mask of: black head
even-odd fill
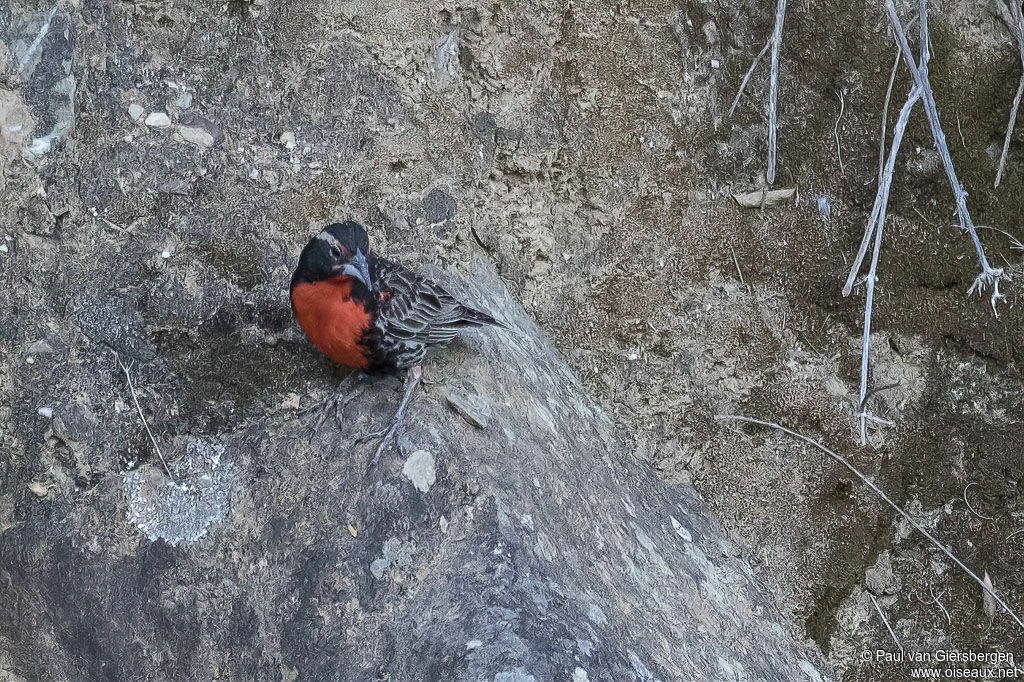
[[[316,282],[340,276],[349,276],[361,283],[369,292],[373,289],[366,258],[369,252],[369,242],[367,233],[361,225],[352,221],[330,224],[321,232],[310,240],[301,253],[298,265],[293,275],[291,285],[293,289],[299,282]]]

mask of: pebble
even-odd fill
[[[6,244],[0,244],[0,252],[7,253],[9,249],[8,248]]]
[[[31,344],[28,349],[28,352],[34,354],[46,354],[54,352],[53,348],[44,338]]]
[[[145,125],[156,128],[166,128],[170,126],[171,122],[169,116],[163,112],[155,112],[148,115],[145,120]]]
[[[203,148],[209,148],[213,146],[215,141],[213,135],[203,128],[190,126],[183,126],[179,128],[179,132],[184,140]]]
[[[136,103],[132,103],[128,108],[128,113],[133,121],[139,121],[142,117],[144,113],[144,108],[140,105]]]
[[[187,109],[192,106],[193,98],[191,93],[186,90],[182,90],[172,103],[172,105],[181,109]]]
[[[254,168],[250,171],[249,176],[250,179],[255,180],[259,178],[259,170]]]
[[[282,133],[279,139],[280,143],[284,145],[288,150],[293,150],[296,146],[296,138],[294,133],[290,131],[285,131],[287,132]]]
[[[476,428],[484,429],[488,426],[491,415],[490,405],[478,395],[462,395],[455,393],[449,393],[446,397],[448,404],[469,423]]]
[[[42,417],[46,419],[51,419],[53,416],[53,408],[45,406],[39,408],[37,412]]]
[[[702,31],[707,42],[713,45],[717,43],[719,38],[717,26],[713,20],[708,20],[702,27]]]
[[[171,255],[170,251],[164,250],[161,254],[161,258],[165,259],[169,259]]]
[[[209,119],[189,111],[184,111],[179,118],[179,134],[187,141],[203,148],[209,148],[220,144],[224,138],[223,130],[215,123]]]

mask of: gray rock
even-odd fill
[[[179,132],[184,140],[203,148],[208,148],[213,146],[215,141],[213,136],[205,129],[200,127],[186,126],[180,126]]]
[[[531,64],[552,57],[534,35],[556,38],[562,15],[534,2],[540,34],[509,13],[524,58],[480,52],[487,29],[465,12],[463,28],[439,27],[429,6],[408,27],[408,45],[441,46],[434,60],[450,78],[440,91],[407,81],[430,70],[389,66],[401,53],[366,45],[386,22],[368,13],[344,39],[316,34],[322,10],[314,3],[283,22],[261,21],[252,43],[238,33],[238,17],[217,6],[160,4],[174,26],[140,17],[132,3],[69,3],[40,43],[38,100],[15,82],[10,100],[28,103],[37,136],[53,129],[58,107],[37,108],[69,72],[78,73],[90,116],[69,146],[40,165],[9,164],[0,215],[20,232],[5,265],[0,337],[9,376],[0,381],[0,430],[15,452],[0,472],[0,613],[0,677],[39,679],[579,680],[708,679],[734,673],[753,679],[799,679],[822,668],[820,656],[798,639],[691,488],[665,483],[639,458],[486,261],[472,262],[469,233],[439,235],[414,221],[391,228],[385,208],[410,216],[485,223],[496,215],[486,202],[511,192],[528,212],[492,226],[494,251],[526,235],[505,233],[527,223],[547,249],[585,251],[544,231],[583,210],[587,177],[552,167],[566,162],[558,120],[577,111]],[[466,301],[490,310],[513,328],[473,330],[430,359],[394,446],[373,464],[374,443],[358,442],[395,410],[395,381],[375,378],[349,403],[323,412],[314,406],[336,388],[336,372],[296,330],[285,292],[294,259],[313,226],[333,217],[372,215],[382,215],[370,228],[385,251],[451,259],[468,277],[442,282]],[[174,111],[176,124],[207,131],[215,141],[201,156],[162,135],[137,135],[125,143],[125,93],[143,90],[148,102],[159,102],[168,77],[187,77],[211,123]],[[0,29],[25,55],[49,12],[24,13],[19,2],[6,10]],[[29,209],[40,193],[68,209],[39,236]],[[278,143],[286,129],[324,166],[319,177]],[[21,361],[22,349],[51,334],[58,353],[31,364]],[[557,211],[543,195],[550,177],[564,178]],[[486,92],[526,92],[537,82],[536,98],[487,99]],[[118,361],[130,366],[144,425]],[[165,473],[150,438],[158,443],[174,479]],[[633,143],[611,130],[609,147]],[[448,393],[469,407],[454,412]],[[238,143],[217,144],[226,129]],[[54,405],[52,422],[36,411]]]
[[[142,117],[146,110],[140,105],[136,103],[131,103],[128,108],[128,114],[132,120],[138,122]]]
[[[484,398],[476,394],[452,391],[446,395],[446,399],[450,406],[470,424],[481,429],[486,428],[489,422],[491,414],[491,407]]]
[[[146,117],[145,121],[145,125],[156,128],[167,128],[171,126],[171,121],[168,115],[163,112],[153,112]]]
[[[76,34],[71,17],[54,7],[52,9],[16,16],[6,32],[6,40],[11,49],[22,85],[21,92],[34,120],[34,136],[24,149],[24,156],[31,161],[49,152],[65,140],[74,129],[76,118],[75,104],[77,88],[77,81],[73,70]]]
[[[437,223],[452,219],[455,214],[457,204],[454,198],[444,190],[435,188],[427,196],[423,201],[423,207],[425,216],[428,222],[433,223]]]

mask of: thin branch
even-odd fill
[[[965,488],[963,492],[963,498],[968,509],[977,517],[986,520],[994,520],[993,518],[981,514],[974,509],[968,500],[967,493],[968,489],[972,486],[978,484],[975,482],[970,482]]]
[[[875,207],[872,214],[876,219],[875,238],[870,267],[866,280],[866,294],[863,329],[859,402],[861,406],[860,430],[861,444],[867,445],[866,428],[866,403],[868,395],[867,383],[868,379],[871,321],[875,285],[877,281],[877,269],[891,183],[897,154],[913,107],[920,98],[920,90],[914,87],[900,112],[894,132],[893,144],[886,168],[887,173],[880,178]],[[854,268],[859,268],[859,261],[864,257],[859,254]],[[846,292],[851,283],[848,278]],[[871,227],[870,219],[866,234]],[[856,273],[852,269],[851,277]]]
[[[939,593],[939,595],[935,595],[931,585],[929,585],[929,591],[933,599],[933,602],[938,605],[941,610],[946,617],[949,625],[953,623],[950,615],[948,611],[941,602],[940,599],[944,592]]]
[[[741,284],[745,284],[742,272],[737,258],[734,249],[730,244],[730,249],[732,256],[738,275]]]
[[[897,72],[901,57],[898,46],[897,51],[891,71],[883,106],[880,143],[879,152],[879,179],[883,174],[885,162],[886,133],[888,109]]]
[[[879,179],[875,202],[860,246],[842,291],[844,296],[848,296],[852,290],[855,280],[867,251],[870,240],[876,226],[884,221],[891,186],[898,152],[901,146],[912,108],[921,97],[921,91],[915,87],[911,91],[900,112],[894,128],[893,137],[887,162]]]
[[[777,103],[779,60],[779,56],[781,45],[783,25],[787,0],[778,0],[775,25],[771,40],[771,62],[768,116],[769,120],[768,141],[768,166],[766,176],[767,184],[774,184],[776,166],[777,146]]]
[[[158,456],[169,478],[174,482],[174,478],[151,431],[142,409],[135,390],[128,367],[117,356],[117,361],[125,376],[132,397],[145,430],[148,435],[152,445]]]
[[[904,647],[898,639],[873,594],[869,594],[869,596],[890,635],[902,653],[904,651]]]
[[[845,172],[843,164],[839,132],[839,128],[841,120],[845,111],[845,97],[842,89],[836,92],[840,102],[840,110],[835,123],[834,131],[834,135],[837,147],[837,152],[841,175],[845,176]]]
[[[1024,16],[1019,1],[1015,0],[1007,5],[1001,0],[996,0],[996,4],[1016,46],[1020,55],[1022,66],[1024,66]],[[1012,105],[996,176],[994,186],[999,187],[1016,120],[1018,110],[1024,90],[1024,73],[1022,73]]]
[[[1014,128],[1018,110],[1024,90],[1024,74],[1022,72],[1011,108],[1009,120],[1007,127],[1002,150],[997,170],[994,187],[998,187],[1000,183]]]
[[[728,112],[728,116],[732,117],[743,92],[757,65],[772,43],[770,38],[756,57],[755,57],[741,82],[737,93]]]
[[[739,421],[751,423],[776,429],[805,442],[817,448],[846,468],[864,483],[912,526],[923,535],[936,547],[955,563],[970,577],[995,599],[996,603],[1000,605],[1023,630],[1024,623],[1006,603],[992,590],[978,576],[953,554],[910,515],[891,500],[880,488],[857,469],[845,458],[839,455],[813,439],[775,423],[736,415],[715,415],[715,419],[719,421]]]
[[[934,140],[955,198],[956,210],[962,228],[969,233],[976,250],[981,270],[967,292],[972,293],[976,290],[980,293],[988,286],[992,287],[990,302],[995,313],[997,301],[1003,297],[999,292],[999,281],[1003,274],[1002,268],[992,268],[986,257],[966,204],[966,193],[956,175],[939,119],[936,105],[928,76],[928,64],[927,0],[920,0],[920,47],[922,59],[920,65],[916,63],[905,32],[897,14],[893,0],[885,0],[886,9],[905,61],[916,86],[921,89],[924,107]]]

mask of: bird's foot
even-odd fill
[[[340,382],[334,392],[324,400],[301,410],[298,414],[303,415],[317,410],[321,412],[314,430],[319,429],[332,411],[337,424],[342,427],[341,415],[344,409],[349,403],[363,393],[366,387],[366,375],[358,371],[353,371]]]
[[[383,432],[383,438],[378,447],[371,461],[371,465],[375,465],[378,461],[382,453],[387,446],[403,419],[406,409],[414,391],[420,380],[423,372],[418,364],[408,369],[405,379],[404,395],[393,421],[391,425],[387,430]],[[371,437],[380,434],[371,434]]]

